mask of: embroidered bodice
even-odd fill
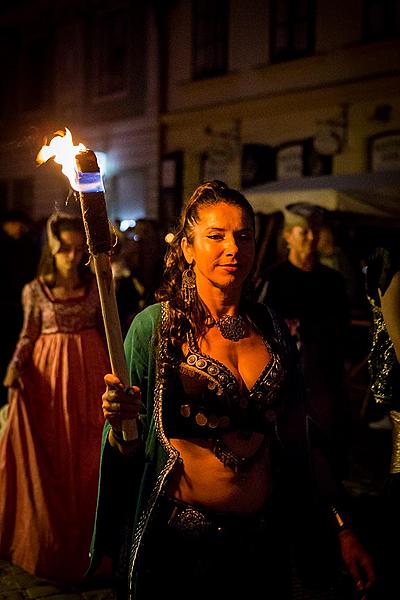
[[[68,333],[75,333],[87,329],[96,328],[101,330],[101,314],[100,303],[96,281],[92,280],[82,296],[65,300],[55,299],[50,290],[42,280],[38,278],[30,282],[23,288],[22,301],[24,312],[24,322],[14,354],[11,361],[12,365],[20,369],[27,363],[31,356],[34,344],[38,337],[43,334],[51,334],[59,332]]]
[[[264,433],[275,421],[278,408],[277,403],[278,391],[284,376],[282,364],[278,355],[273,353],[268,343],[263,340],[270,354],[270,358],[254,385],[249,389],[237,379],[227,366],[211,356],[201,353],[191,333],[187,335],[188,351],[184,359],[180,361],[165,411],[166,419],[166,432],[169,437],[216,437],[224,431],[237,430],[247,433],[256,431]]]

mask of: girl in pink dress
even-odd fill
[[[56,212],[47,223],[48,242],[39,269],[40,275],[23,289],[24,324],[4,381],[10,389],[9,416],[0,440],[0,556],[34,574],[57,581],[76,582],[82,578],[89,564],[88,555],[96,503],[100,449],[103,420],[99,399],[103,391],[103,376],[110,368],[102,326],[100,304],[95,278],[86,264],[85,239],[81,218]]]

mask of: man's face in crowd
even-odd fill
[[[7,221],[2,224],[3,229],[8,235],[14,239],[19,239],[25,234],[27,229],[25,223],[18,221]]]
[[[305,223],[302,225],[296,225],[291,228],[285,230],[284,236],[289,248],[289,256],[291,253],[302,256],[308,256],[312,254],[317,250],[320,228],[310,224]]]

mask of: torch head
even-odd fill
[[[95,191],[79,191],[79,195],[83,221],[85,228],[88,246],[90,254],[96,255],[102,253],[110,253],[112,248],[110,230],[105,199],[100,172],[95,153],[91,150],[85,149],[77,154],[75,160],[78,173],[78,181],[82,184],[79,189],[97,190]]]

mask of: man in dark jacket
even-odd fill
[[[345,349],[350,318],[350,308],[347,296],[345,279],[339,272],[321,264],[318,260],[317,248],[319,233],[324,217],[324,208],[306,203],[296,203],[286,207],[283,235],[288,247],[288,255],[286,260],[270,268],[258,285],[259,294],[258,299],[275,309],[283,316],[296,340],[300,351],[309,408],[319,426],[325,433],[341,456],[336,457],[340,465],[346,449],[345,440],[348,436],[350,423],[350,410],[344,384]]]

